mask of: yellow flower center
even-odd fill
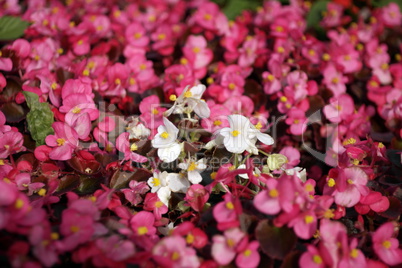
[[[353,184],[354,182],[350,179],[347,180],[348,184]]]
[[[237,137],[240,133],[240,131],[236,130],[235,130],[231,132],[232,136]]]
[[[308,216],[305,216],[304,220],[306,224],[309,224],[313,222],[314,221],[314,217],[310,215],[306,215]]]
[[[350,253],[350,256],[353,258],[357,258],[359,253],[360,252],[356,249],[352,249]]]
[[[228,87],[230,90],[234,90],[236,86],[234,83],[230,83]]]
[[[202,50],[198,47],[195,47],[191,50],[196,54],[198,53]]]
[[[195,239],[193,235],[192,234],[188,234],[186,237],[186,241],[188,244],[192,244],[193,243]]]
[[[334,84],[338,84],[340,81],[338,77],[334,77],[331,82]]]
[[[84,69],[82,73],[82,75],[87,76],[89,76],[90,72],[88,69]]]
[[[51,88],[54,90],[57,89],[58,85],[56,82],[54,82],[51,84]]]
[[[152,114],[156,115],[160,113],[159,112],[158,110],[154,108],[153,110],[152,108]]]
[[[43,189],[43,188],[39,190],[38,193],[39,196],[45,196],[47,191],[45,190],[47,189]]]
[[[121,83],[121,80],[118,78],[115,79],[115,84],[118,85],[122,84]]]
[[[287,102],[287,100],[288,100],[286,96],[281,96],[280,99],[281,102]]]
[[[70,231],[73,233],[77,233],[80,229],[78,226],[74,225],[70,227]]]
[[[176,101],[177,97],[175,94],[171,94],[173,95],[170,95],[169,100],[172,101]]]
[[[72,111],[74,114],[77,114],[81,112],[81,109],[78,107],[74,107]]]
[[[84,43],[83,40],[79,40],[77,43],[77,45],[82,45]]]
[[[219,126],[223,123],[219,120],[215,120],[213,124],[216,126]]]
[[[174,251],[172,255],[171,256],[171,260],[174,261],[178,260],[180,258],[180,254],[179,253],[175,251],[175,253]]]
[[[51,235],[51,239],[54,240],[58,240],[59,238],[59,234],[55,232],[52,232]]]
[[[334,187],[336,184],[335,180],[332,178],[330,178],[327,183],[328,186],[330,187]]]
[[[322,262],[322,258],[318,255],[314,255],[313,258],[313,262],[317,264],[321,264]]]
[[[155,207],[158,208],[162,207],[164,205],[163,202],[159,201],[155,202]]]
[[[269,192],[269,196],[273,198],[274,198],[278,197],[279,193],[276,189],[271,189]]]
[[[187,91],[184,93],[184,97],[187,98],[193,97],[192,96],[192,95],[191,91]]]
[[[249,257],[251,255],[252,251],[250,249],[246,249],[248,250],[245,250],[243,254],[245,255],[243,256]]]
[[[20,209],[24,206],[24,202],[23,200],[18,198],[15,202],[15,205],[14,205],[16,209]]]
[[[208,14],[205,14],[204,17],[204,19],[208,21],[212,19],[212,15]]]
[[[210,175],[212,180],[215,180],[216,178],[217,172],[212,172],[211,175]]]
[[[154,177],[152,180],[152,184],[156,187],[160,185],[161,184],[159,179]]]
[[[144,64],[142,64],[139,66],[140,70],[144,70],[148,67]]]
[[[138,39],[142,37],[142,33],[135,33],[134,36],[135,39]]]
[[[387,249],[389,249],[391,246],[392,245],[390,241],[388,240],[385,241],[381,244]]]
[[[169,137],[169,133],[165,132],[162,132],[164,133],[160,133],[162,134],[160,135],[163,139],[167,139]]]
[[[166,34],[162,33],[160,34],[158,34],[157,38],[160,40],[164,40],[166,38]]]
[[[65,139],[60,138],[59,137],[56,141],[59,147],[60,146],[61,146],[65,144]]]
[[[278,26],[274,29],[278,32],[283,32],[284,30],[285,29],[281,26]]]
[[[335,216],[332,209],[329,209],[325,211],[324,214],[324,218],[325,218],[329,219],[334,217]]]
[[[187,171],[193,171],[197,168],[197,164],[195,162],[191,162],[188,167]]]
[[[135,78],[131,77],[129,80],[130,85],[135,85],[136,83],[136,82]]]
[[[137,234],[140,235],[144,235],[148,233],[148,228],[146,226],[142,226],[137,229]]]
[[[226,204],[226,208],[230,210],[233,210],[234,208],[234,204],[231,202],[227,202]]]
[[[138,146],[134,143],[130,146],[130,150],[133,151],[134,151],[138,150]]]

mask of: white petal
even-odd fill
[[[169,189],[170,187],[171,191],[176,192],[186,193],[187,190],[190,186],[190,184],[188,180],[180,174],[174,173],[170,173],[168,177],[169,177]]]
[[[235,137],[233,136],[232,135],[224,138],[224,144],[226,148],[229,152],[236,153],[243,153],[250,145],[250,141],[245,139],[244,135],[240,134],[239,135]]]
[[[246,173],[241,173],[243,174],[239,174],[238,176],[245,179],[249,179],[248,174]],[[247,167],[245,166],[247,165],[243,164],[239,166],[238,169],[244,169]]]
[[[159,148],[157,154],[158,152],[158,157],[163,161],[168,163],[173,161],[177,159],[180,154],[181,150],[180,144],[176,143],[174,143],[170,145],[170,146],[162,148]]]
[[[255,134],[257,135],[256,136],[259,141],[267,145],[270,145],[274,143],[274,139],[269,135],[264,133],[259,132]]]
[[[210,110],[206,102],[200,100],[200,102],[199,100],[194,108],[193,108],[195,113],[202,118],[209,118],[210,116]]]
[[[168,134],[174,136],[174,139],[178,138],[177,137],[177,135],[179,131],[177,127],[165,117],[163,117],[164,124],[167,130]]]
[[[188,174],[188,180],[193,184],[198,184],[202,181],[202,177],[199,172],[195,171],[189,171]]]
[[[165,187],[160,188],[158,192],[157,191],[157,195],[161,202],[168,206],[169,200],[171,196],[171,191],[169,187],[165,186]]]
[[[244,135],[251,127],[251,123],[249,120],[249,119],[242,115],[236,114],[232,115],[230,115],[228,116],[228,120],[232,130],[236,130],[245,132]]]
[[[200,99],[205,91],[206,90],[206,86],[202,84],[198,84],[200,85],[197,85],[191,88],[190,91],[192,94],[192,98],[195,98]]]

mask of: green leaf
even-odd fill
[[[241,14],[243,10],[254,10],[263,3],[261,2],[263,1],[255,0],[230,0],[222,10],[229,20],[234,20],[237,16]]]
[[[322,12],[323,12],[327,10],[327,4],[330,2],[327,0],[319,0],[313,4],[307,16],[307,27],[310,28],[320,29],[321,28],[319,25],[320,22],[322,17]]]
[[[25,29],[30,25],[27,21],[24,21],[19,17],[8,16],[4,16],[0,18],[0,40],[11,40],[16,39],[20,37],[24,34]]]
[[[53,113],[50,108],[48,103],[40,103],[38,95],[34,93],[25,91],[23,93],[26,99],[27,104],[30,109],[30,111],[27,115],[28,130],[30,131],[32,138],[37,142],[37,146],[45,144],[45,138],[49,135],[54,133],[52,126],[54,121],[54,117]]]

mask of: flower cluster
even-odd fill
[[[341,267],[382,267],[402,264],[399,224],[402,207],[401,181],[402,165],[402,41],[401,37],[402,15],[398,5],[392,2],[380,7],[367,6],[360,8],[346,1],[307,1],[291,0],[287,5],[275,0],[266,1],[255,12],[246,11],[230,21],[218,5],[207,0],[99,1],[27,1],[23,5],[13,0],[1,1],[0,16],[17,16],[30,23],[20,39],[6,41],[0,51],[0,234],[3,267],[33,267],[82,264],[97,267],[217,267],[231,265],[247,268],[262,266]],[[311,25],[311,17],[322,17],[318,25]]]

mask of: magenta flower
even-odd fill
[[[307,121],[308,121],[303,110],[296,108],[291,108],[287,115],[289,117],[285,120],[286,124],[290,125],[290,132],[294,135],[302,135],[305,131],[307,127]]]
[[[227,194],[223,197],[225,201],[219,203],[214,206],[213,211],[213,215],[215,219],[218,223],[218,230],[225,230],[232,227],[237,227],[239,223],[238,217],[242,212],[242,207],[239,199],[235,198],[232,194]]]
[[[162,239],[154,246],[152,250],[153,258],[160,266],[171,267],[181,267],[194,268],[199,267],[200,264],[194,249],[186,246],[186,240],[180,236],[174,235],[175,236],[166,237]]]
[[[72,128],[66,124],[61,122],[55,122],[51,125],[56,133],[53,135],[48,135],[45,140],[46,144],[51,147],[53,147],[52,151],[49,154],[49,158],[55,160],[66,160],[71,159],[73,151],[78,147],[78,135],[76,131]]]
[[[31,183],[31,178],[30,174],[26,173],[19,173],[15,178],[15,182],[17,186],[20,191],[28,190],[28,191],[27,195],[30,196],[35,192],[45,186],[45,184],[40,182],[35,182]]]
[[[338,123],[349,118],[353,113],[354,111],[354,104],[353,100],[350,96],[346,94],[343,94],[336,98],[335,97],[330,99],[330,104],[324,107],[323,111],[325,115],[328,120],[334,123]]]
[[[154,214],[156,220],[160,220],[162,217],[162,215],[168,212],[168,207],[158,198],[157,193],[148,193],[145,198],[144,203],[144,209],[148,211],[152,211]],[[147,185],[148,189],[150,188]]]
[[[241,240],[244,238],[245,234],[238,228],[233,228],[225,231],[223,236],[221,235],[216,235],[212,238],[213,242],[212,246],[211,253],[215,261],[222,265],[227,265],[232,262],[235,257],[237,252],[236,248]],[[242,259],[240,257],[240,263],[242,263]]]
[[[205,205],[209,198],[209,193],[205,188],[205,187],[199,184],[194,184],[190,186],[190,187],[187,191],[186,196],[184,199],[191,207],[193,209],[198,212],[202,212]]]
[[[166,110],[167,109],[161,107],[159,98],[155,95],[151,95],[151,96],[144,98],[141,102],[139,107],[141,114],[140,118],[145,124],[145,126],[151,129],[155,129],[159,127],[159,126],[163,124],[163,114]]]
[[[134,143],[130,144],[129,137],[130,134],[128,132],[124,132],[120,134],[116,140],[116,147],[120,152],[124,153],[124,160],[128,161],[132,161],[136,162],[143,163],[148,161],[147,157],[141,155],[134,152],[138,149],[138,146]]]
[[[327,267],[328,264],[324,262],[325,258],[314,245],[307,245],[307,251],[303,253],[299,260],[299,263],[300,267],[305,268],[313,267],[314,268],[323,268]]]
[[[155,218],[153,214],[149,212],[145,211],[140,211],[131,218],[130,222],[130,226],[136,236],[151,235],[155,235],[156,231],[156,229],[154,226]]]
[[[17,153],[21,151],[25,151],[25,147],[23,145],[24,141],[23,136],[20,132],[17,132],[12,130],[0,135],[0,158],[6,158],[11,154]]]
[[[126,240],[121,239],[118,235],[111,235],[110,237],[102,238],[95,241],[96,246],[100,249],[103,256],[107,257],[107,258],[116,262],[120,262],[126,260],[134,255],[136,251],[133,242]]]
[[[143,195],[150,190],[146,182],[140,182],[133,180],[129,182],[129,189],[121,189],[121,192],[123,192],[125,197],[131,204],[135,206],[142,202],[143,200],[142,194]],[[146,201],[145,204],[147,204]]]
[[[394,237],[395,230],[399,227],[395,222],[387,222],[379,227],[372,236],[373,244],[373,248],[375,252],[382,261],[391,266],[397,265],[402,263],[402,249],[399,249],[399,243],[398,239]]]
[[[249,243],[241,250],[239,250],[235,263],[236,263],[237,267],[244,268],[252,268],[257,267],[260,261],[260,255],[258,252],[259,245],[258,241],[253,241]]]
[[[297,215],[296,217],[289,222],[288,226],[293,228],[297,236],[303,239],[308,239],[312,237],[313,236],[317,229],[317,218],[314,212],[312,211],[307,211]]]

